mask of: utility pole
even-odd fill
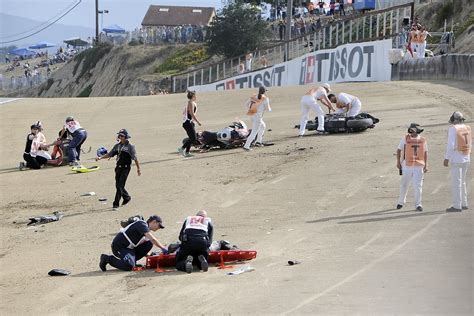
[[[288,0],[287,3],[287,14],[286,19],[287,17],[286,25],[285,42],[286,40],[285,47],[285,56],[284,61],[287,61],[289,58],[289,42],[291,38],[291,28],[292,12],[293,2],[292,0]]]
[[[95,0],[95,15],[96,29],[95,44],[98,45],[99,41],[99,9],[99,5],[98,0]]]

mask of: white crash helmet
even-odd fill
[[[231,134],[233,129],[229,127],[227,127],[217,132],[217,137],[218,141],[225,142],[230,142],[231,140]]]

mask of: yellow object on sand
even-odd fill
[[[86,167],[82,165],[78,167],[73,167],[72,166],[71,171],[78,173],[86,173],[98,170],[101,168],[98,166],[93,166],[89,168]]]

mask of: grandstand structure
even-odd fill
[[[405,27],[414,17],[414,1],[391,7],[360,14],[342,17],[313,32],[292,39],[288,41],[283,41],[266,49],[252,52],[254,62],[252,66],[251,72],[262,70],[264,66],[259,63],[260,59],[263,55],[270,66],[285,62],[312,52],[321,50],[332,49],[344,44],[377,41],[388,39],[392,39],[392,47],[399,48],[403,43],[404,39],[402,35]],[[194,69],[174,75],[171,79],[173,93],[186,91],[188,87],[206,85],[239,75],[238,66],[245,61],[245,55],[222,60],[204,67]]]

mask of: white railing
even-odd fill
[[[412,22],[414,11],[414,1],[385,9],[372,11],[367,13],[343,17],[333,21],[311,33],[300,36],[288,41],[283,41],[267,49],[251,52],[251,59],[243,55],[223,60],[208,66],[195,69],[172,76],[171,92],[183,92],[190,86],[209,84],[217,81],[235,76],[243,73],[261,70],[269,66],[293,59],[313,51],[324,49],[333,48],[346,43],[364,42],[389,38],[394,38],[393,47],[402,47],[405,40],[403,36],[404,25],[407,21],[406,16]]]

